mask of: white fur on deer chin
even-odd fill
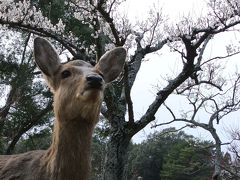
[[[89,102],[87,103],[91,103],[91,101],[102,101],[103,97],[103,91],[98,89],[89,89],[85,90],[81,91],[83,92],[77,93],[76,98],[80,100],[87,101]]]

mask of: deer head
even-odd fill
[[[83,119],[93,121],[91,122],[96,123],[95,119],[98,118],[100,108],[103,97],[103,91],[106,83],[113,81],[121,73],[126,57],[126,50],[121,47],[116,48],[104,54],[100,59],[98,63],[94,66],[86,62],[79,60],[71,61],[65,64],[60,64],[60,59],[55,50],[48,41],[42,38],[36,38],[34,41],[34,47],[35,61],[42,72],[54,96],[54,106],[55,116],[61,121],[70,121],[80,117]]]

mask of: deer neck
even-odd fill
[[[51,179],[64,180],[68,179],[75,180],[86,180],[90,179],[91,159],[90,161],[91,149],[91,145],[93,130],[96,123],[88,123],[90,122],[94,122],[92,118],[99,118],[97,117],[88,117],[91,119],[87,119],[79,117],[70,121],[62,120],[59,118],[55,121],[53,137],[53,142],[47,153],[47,168],[50,173],[52,177]]]

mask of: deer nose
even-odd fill
[[[103,80],[102,77],[101,77],[97,75],[88,75],[86,78],[86,79],[88,83],[91,87],[96,88],[103,86],[102,85]]]

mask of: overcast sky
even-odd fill
[[[140,18],[141,19],[145,17],[143,16],[147,16],[148,11],[150,8],[154,8],[157,10],[161,11],[164,15],[168,15],[170,19],[175,21],[175,20],[180,18],[184,15],[186,15],[190,14],[193,16],[199,15],[203,14],[206,10],[206,1],[204,0],[127,0],[124,7],[125,8],[129,18],[133,20],[136,18]]]
[[[158,55],[152,55],[145,57],[148,61],[143,63],[132,90],[132,93],[135,117],[136,120],[141,117],[155,97],[156,91],[156,86],[163,86],[164,84],[163,78],[167,76],[176,74],[182,69],[181,59],[177,53],[171,53],[167,47],[164,47],[159,53]],[[127,0],[125,7],[127,16],[133,21],[137,18],[144,19],[147,15],[148,9],[154,7],[160,11],[162,8],[163,14],[168,16],[173,23],[178,21],[183,15],[190,15],[194,17],[202,15],[206,12],[206,1],[188,0],[147,0]],[[226,39],[226,35],[217,37],[213,42],[209,43],[206,55],[210,57],[220,53],[225,53],[226,51],[225,44],[233,42],[240,38],[239,33],[227,34],[228,39]],[[217,126],[217,130],[221,138],[222,142],[228,141],[229,137],[226,133],[226,130],[233,128],[240,127],[238,112],[226,117],[228,118],[222,121]],[[158,131],[171,126],[172,127],[181,128],[185,123],[174,123],[173,125],[150,129],[151,125],[149,125],[141,132],[134,136],[133,141],[139,143],[151,132]],[[186,132],[202,139],[208,140],[206,139],[212,140],[210,134],[206,131],[200,128],[194,129],[186,128],[185,131]],[[170,105],[176,107],[177,111],[186,108],[186,101],[171,95],[166,102]],[[156,115],[157,123],[161,123],[171,121],[172,119],[169,113],[164,108],[160,108]],[[226,64],[226,77],[229,71],[235,71],[240,65],[238,61],[239,56],[231,59],[231,61]],[[200,121],[204,122],[204,118],[199,120],[202,120]]]

